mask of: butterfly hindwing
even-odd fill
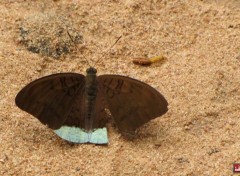
[[[97,78],[102,87],[102,90],[109,107],[110,111],[117,126],[121,133],[130,133],[134,131],[139,127],[150,120],[162,115],[167,112],[168,108],[167,107],[168,104],[165,98],[156,90],[150,86],[142,82],[128,77],[117,75],[102,75]]]
[[[76,96],[72,105],[71,108],[70,112],[69,112],[65,121],[63,124],[63,125],[71,127],[77,127],[84,128],[85,126],[85,118],[87,111],[86,113],[85,104],[85,91],[84,93],[85,89],[83,87]]]
[[[101,128],[106,127],[107,119],[108,121],[108,116],[105,110],[106,106],[106,103],[104,98],[104,94],[102,94],[100,85],[99,84],[98,88],[96,100],[94,108],[94,115],[93,124],[93,128]]]
[[[44,77],[34,81],[29,84],[22,89],[17,95],[15,101],[17,106],[21,109],[29,113],[39,119],[43,124],[47,124],[50,128],[55,129],[59,129],[66,119],[73,105],[78,94],[82,93],[82,91],[85,85],[85,76],[80,74],[72,73],[59,73],[61,74],[56,74]]]

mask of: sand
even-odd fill
[[[91,1],[83,0],[36,1],[24,0],[1,0],[0,5],[0,121],[0,175],[113,175],[161,175],[192,176],[233,175],[233,163],[240,163],[240,32],[240,2],[236,0],[173,0],[169,1],[165,0],[111,0],[105,1],[95,0]],[[109,132],[109,146],[86,144],[71,144],[61,139],[50,129],[43,125],[34,117],[20,110],[15,104],[15,96],[26,84],[40,77],[59,72],[73,72],[85,74],[89,64],[96,67],[99,74],[119,74],[132,77],[145,82],[155,88],[164,95],[169,103],[169,111],[164,115],[149,122],[138,129],[136,139],[132,141],[125,139],[111,123],[107,125]],[[166,57],[165,62],[157,62],[147,67],[132,64],[132,59],[138,57],[150,58],[160,55]],[[103,57],[102,53],[122,34],[121,40]],[[74,39],[74,44],[69,38],[66,31],[70,32]]]

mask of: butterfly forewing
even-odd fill
[[[168,108],[167,107],[168,104],[165,98],[156,90],[150,86],[142,82],[128,77],[117,75],[102,75],[98,77],[99,84],[101,84],[103,94],[105,95],[106,102],[107,102],[112,115],[115,122],[117,126],[122,133],[131,133],[139,127],[150,120],[162,115],[167,112]]]
[[[70,73],[59,73],[61,74],[56,74],[44,77],[34,81],[29,84],[20,91],[16,97],[15,101],[17,106],[21,109],[31,114],[39,119],[43,124],[47,124],[50,128],[55,129],[60,128],[65,121],[72,108],[73,105],[78,94],[82,94],[85,84],[85,76],[80,74]]]

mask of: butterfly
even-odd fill
[[[87,72],[86,76],[75,73],[59,73],[40,78],[30,83],[21,90],[17,95],[15,101],[16,105],[21,109],[36,117],[39,121],[55,131],[59,136],[66,140],[76,143],[85,143],[87,142],[101,144],[106,144],[108,141],[105,127],[108,120],[108,116],[105,109],[108,108],[117,127],[121,133],[132,133],[139,127],[151,120],[164,114],[168,111],[168,104],[165,98],[155,89],[145,83],[129,77],[118,75],[96,75],[97,70],[93,67],[87,68]]]

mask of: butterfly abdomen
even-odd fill
[[[93,130],[93,123],[95,115],[95,107],[97,92],[97,86],[96,73],[96,69],[95,69],[91,67],[88,69],[87,70],[86,80],[85,95],[85,111],[86,109],[85,117],[85,129],[86,131],[90,131]]]

